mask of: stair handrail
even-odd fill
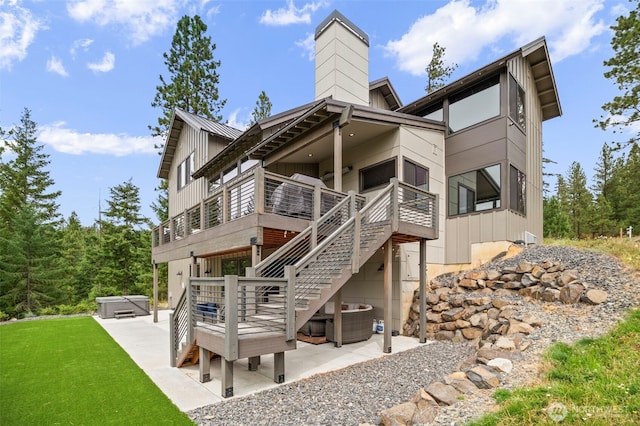
[[[327,237],[305,256],[295,263],[296,273],[300,272],[306,265],[309,261],[325,250],[325,248],[338,238],[340,237],[343,232],[354,224],[357,218],[365,215],[367,211],[373,208],[383,199],[391,194],[397,185],[397,182],[392,182],[382,191],[361,209],[359,215],[353,216],[342,225],[333,233]]]
[[[271,264],[279,259],[281,255],[285,253],[297,244],[306,238],[312,235],[314,228],[316,229],[331,218],[339,211],[343,209],[353,201],[353,197],[346,197],[342,200],[317,220],[312,222],[311,225],[297,235],[266,258],[253,267],[255,275],[257,277],[262,276],[262,272],[268,268]],[[316,240],[313,244],[317,244]],[[357,204],[357,199],[355,201]]]
[[[173,312],[169,313],[170,329],[170,360],[172,368],[176,366],[178,351],[182,340],[188,333],[189,327],[191,327],[189,320],[189,307],[187,303],[187,292],[185,288],[182,293]]]

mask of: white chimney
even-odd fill
[[[316,28],[315,39],[315,100],[331,96],[333,99],[360,105],[369,105],[369,78],[368,71],[369,61],[368,56],[369,40],[367,34],[335,10]]]

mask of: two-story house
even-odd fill
[[[542,235],[542,122],[562,114],[545,39],[535,41],[434,92],[403,106],[388,78],[369,81],[368,35],[336,10],[316,28],[315,40],[315,101],[267,118],[242,131],[176,109],[157,176],[169,180],[169,220],[153,230],[153,264],[169,263],[169,303],[175,310],[172,319],[172,360],[178,365],[185,356],[199,356],[201,380],[209,380],[209,354],[222,355],[222,395],[233,395],[233,361],[248,357],[250,368],[258,368],[260,354],[275,353],[274,381],[284,381],[284,352],[296,348],[296,331],[329,302],[333,300],[336,345],[342,344],[341,302],[373,305],[376,318],[385,319],[384,351],[391,351],[392,330],[401,330],[415,290],[425,291],[427,275],[464,268],[488,260],[517,240],[532,242]],[[185,338],[188,346],[179,354],[179,342]],[[420,341],[426,339],[422,326]]]

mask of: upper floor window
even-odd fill
[[[417,164],[405,158],[403,162],[404,176],[404,182],[422,189],[428,192],[429,171],[428,169]]]
[[[378,188],[383,187],[389,184],[390,179],[397,176],[396,169],[396,158],[393,158],[360,170],[360,192],[362,192]]]
[[[524,215],[526,214],[526,175],[512,165],[510,167],[510,195],[509,208]]]
[[[500,112],[500,75],[495,76],[485,80],[461,92],[452,95],[449,99],[449,128],[452,133],[494,117],[499,116]]]
[[[181,189],[193,180],[192,175],[195,171],[195,154],[193,151],[187,158],[178,165],[177,172],[177,189],[180,190]]]
[[[423,117],[429,119],[437,121],[443,121],[444,119],[442,102],[439,103],[428,108],[424,111],[424,113]]]
[[[509,117],[524,130],[526,129],[526,121],[525,98],[525,92],[512,75],[509,75]]]
[[[501,194],[501,168],[499,163],[491,166],[449,177],[448,182],[448,211],[450,216],[458,215],[501,208],[500,198]]]

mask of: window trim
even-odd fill
[[[509,72],[508,85],[508,109],[509,107],[508,116],[512,122],[516,124],[522,131],[526,133],[526,121],[527,117],[526,104],[526,93],[525,91],[513,75]],[[519,104],[522,106],[522,113],[520,116],[518,109]],[[513,105],[511,100],[515,97],[515,102]],[[515,104],[515,108],[511,108],[514,106]]]
[[[502,116],[502,106],[503,86],[501,76],[499,72],[497,72],[458,92],[453,93],[447,97],[447,101],[446,105],[447,109],[447,121],[448,133],[452,134],[464,131],[480,124],[493,120]],[[458,128],[454,130],[451,126],[452,115],[451,112],[451,107],[457,103],[476,95],[484,91],[497,86],[498,91],[497,100],[497,113],[491,116],[488,116],[479,121],[475,121],[462,127]]]
[[[526,174],[512,164],[510,164],[509,173],[509,209],[515,213],[520,214],[526,217],[527,213],[526,190]],[[522,185],[520,185],[520,179],[522,179]],[[514,176],[515,178],[515,185],[514,182]]]
[[[429,191],[430,172],[429,168],[403,155],[403,182],[410,184],[424,190],[425,191]],[[406,165],[407,163],[415,167],[425,170],[426,174],[426,183],[425,181],[426,188],[422,188],[418,186],[413,183],[408,182],[407,175],[407,169]]]
[[[453,218],[476,213],[482,213],[503,210],[504,208],[502,201],[505,188],[503,176],[503,162],[499,162],[483,166],[453,175],[447,177],[447,217]],[[491,199],[481,200],[478,203],[478,187],[474,188],[462,181],[457,181],[451,182],[451,179],[473,172],[480,173],[484,170],[498,165],[498,174],[499,180],[497,183],[498,197],[492,200]],[[460,188],[461,186],[474,194],[474,202],[472,206],[472,210],[462,213],[460,211]],[[451,193],[452,185],[455,185],[456,192],[455,197],[457,209],[455,213],[451,212],[452,202],[451,197],[455,195]],[[476,209],[478,204],[493,202],[494,206],[490,208]]]
[[[194,181],[192,175],[195,171],[195,151],[192,151],[177,167],[177,177],[176,181],[177,185],[177,190],[179,191],[187,186]]]
[[[364,174],[371,171],[375,168],[388,165],[389,163],[393,163],[393,167],[394,171],[392,176],[389,178],[398,177],[398,164],[397,157],[396,156],[379,162],[359,169],[359,191],[363,193],[386,187],[389,183],[388,179],[386,182],[377,184],[366,188],[364,184],[365,178]]]

